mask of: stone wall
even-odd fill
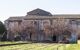
[[[67,25],[71,27],[73,27],[73,29],[77,29],[77,24],[75,24],[73,25],[73,24],[71,25],[69,22],[70,19],[59,19],[59,18],[57,18],[56,19],[55,18],[54,19],[50,17],[50,18],[47,18],[47,19],[45,18],[44,19],[36,19],[34,18],[34,19],[31,18],[31,19],[22,19],[22,22],[19,22],[19,21],[14,21],[12,22],[12,21],[10,21],[7,23],[7,26],[6,26],[8,28],[8,32],[11,32],[11,33],[7,33],[11,35],[11,37],[15,37],[15,35],[17,35],[17,33],[22,33],[25,32],[29,36],[26,38],[26,41],[27,39],[30,39],[30,33],[32,33],[32,35],[31,35],[32,37],[31,38],[32,38],[32,40],[39,40],[40,41],[40,40],[51,40],[51,36],[52,36],[52,30],[51,29],[52,26],[53,28],[56,27],[57,25],[60,25],[61,28],[64,26],[65,28]],[[60,23],[60,24],[57,24]],[[76,27],[75,26],[76,26]],[[74,28],[75,27],[75,28]],[[53,31],[54,31],[54,30]]]

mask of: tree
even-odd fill
[[[57,18],[57,19],[55,19],[55,21],[52,21],[52,24],[48,26],[44,27],[44,31],[46,36],[51,36],[53,38],[54,36],[61,36],[61,35],[64,35],[65,31],[67,34],[68,35],[68,33],[67,32],[72,32],[73,30],[71,26],[69,23],[66,23],[66,19],[63,18]],[[70,35],[70,34],[69,35]],[[68,36],[69,37],[69,36]]]
[[[34,26],[32,21],[28,21],[28,22],[26,21],[26,22],[22,22],[21,26],[20,26],[20,31],[21,33],[20,32],[21,40],[27,40],[28,39],[28,40],[33,40],[34,36],[36,32],[36,28],[35,28],[36,26]],[[27,22],[27,23],[26,22]]]
[[[27,27],[26,28],[26,32],[29,34],[30,40],[33,40],[34,37],[32,36],[35,35],[36,31],[35,27],[33,26],[29,26]]]
[[[5,33],[6,29],[3,23],[0,21],[0,38],[1,36],[0,40],[2,38]]]
[[[21,27],[21,21],[15,21],[17,22],[12,22],[13,25],[10,25],[8,32],[7,30],[8,34],[8,40],[14,41],[15,40],[19,38],[20,41],[20,39]]]

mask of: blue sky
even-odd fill
[[[2,22],[11,16],[25,16],[27,12],[37,8],[40,8],[47,11],[51,12],[53,14],[80,14],[80,0],[0,0],[0,21],[2,21]]]

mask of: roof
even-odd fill
[[[9,21],[22,21],[23,17],[24,16],[17,17],[19,16],[15,17],[11,17],[6,20]]]
[[[36,16],[32,15],[22,16],[11,17],[6,20],[11,21],[22,21],[22,19],[27,19],[25,20],[29,19],[27,20],[34,19],[54,19],[59,18],[63,18],[70,19],[68,18],[72,19],[76,18],[74,19],[80,19],[80,14],[75,15],[73,14],[74,15],[70,14],[72,15],[68,14],[67,15],[61,14],[63,15],[59,15],[47,16]]]
[[[26,15],[28,16],[24,17],[24,19],[28,20],[32,19],[30,20],[35,19],[33,20],[38,19],[55,19],[59,18],[72,19],[80,19],[80,15],[59,15],[47,16],[38,16]]]
[[[52,15],[51,13],[41,9],[37,8],[38,9],[33,10],[29,12],[28,12],[26,16],[14,16],[7,19],[6,21],[22,21],[24,19],[28,20],[27,19],[29,20],[32,19],[30,20],[35,19],[51,19],[62,18],[71,19],[75,18],[76,19],[80,19],[80,14],[56,14]]]
[[[26,14],[28,15],[32,15],[43,16],[52,16],[52,14],[51,13],[41,9],[37,8],[37,9],[31,11]]]

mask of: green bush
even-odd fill
[[[2,40],[6,38],[6,37],[3,36],[5,35],[4,32],[6,32],[6,29],[3,23],[0,21],[0,40]],[[4,37],[4,38],[3,39],[3,37]]]

